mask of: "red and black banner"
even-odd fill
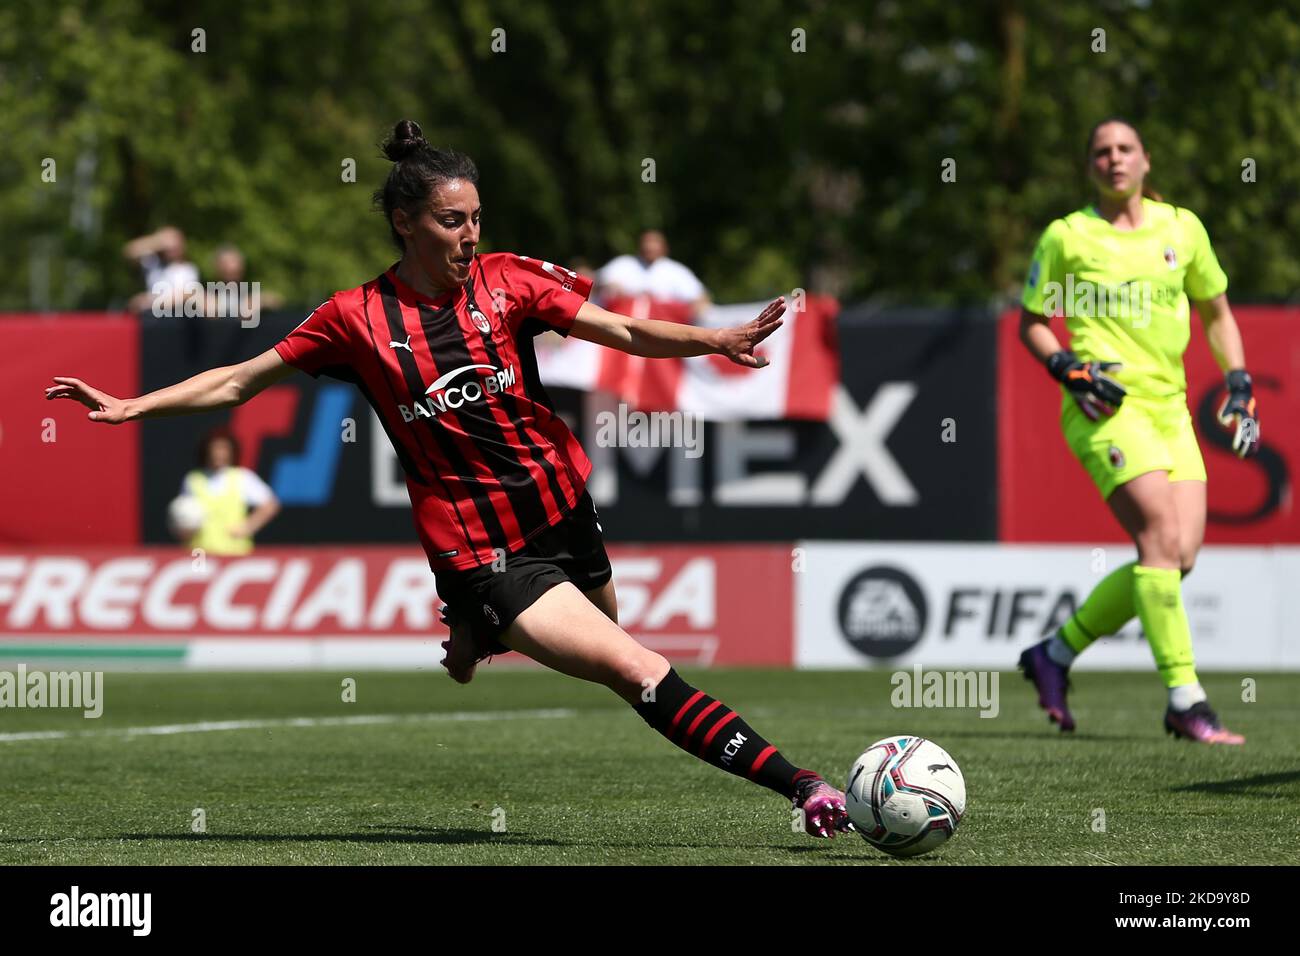
[[[610,541],[767,541],[814,540],[1088,542],[1123,541],[1122,532],[1060,435],[1058,389],[1018,342],[1015,312],[994,323],[984,311],[846,310],[837,323],[844,369],[830,421],[700,422],[698,447],[635,447],[598,441],[597,415],[613,412],[599,396],[554,388],[551,395],[596,464],[589,486]],[[13,546],[80,543],[107,546],[167,542],[166,509],[195,460],[199,439],[213,425],[228,424],[240,439],[243,462],[273,487],[285,508],[258,537],[264,545],[416,541],[402,470],[386,436],[357,389],[343,382],[294,375],[240,408],[109,428],[86,421],[84,409],[67,402],[47,403],[42,392],[54,375],[76,376],[117,396],[134,395],[178,382],[205,369],[239,363],[271,347],[302,319],[297,312],[264,316],[255,328],[220,320],[137,319],[120,313],[0,317],[0,542]],[[1223,396],[1223,380],[1198,329],[1187,353],[1189,400],[1209,474],[1208,543],[1300,542],[1300,520],[1292,496],[1293,476],[1300,467],[1300,335],[1300,309],[1236,307],[1259,403],[1263,449],[1245,462],[1235,458],[1213,416]]]
[[[997,529],[995,414],[991,372],[996,328],[976,315],[899,312],[868,316],[842,315],[838,333],[846,362],[829,421],[698,422],[698,447],[645,447],[601,442],[600,414],[619,414],[598,394],[552,387],[550,396],[596,466],[588,485],[609,541],[779,541],[799,539],[991,540]],[[396,454],[355,387],[327,379],[295,375],[242,407],[210,415],[154,420],[142,424],[142,540],[166,542],[165,512],[206,428],[227,421],[242,441],[242,462],[268,481],[286,507],[258,538],[263,543],[414,541],[409,502]],[[264,316],[258,328],[244,329],[236,323],[180,323],[146,318],[142,342],[143,390],[156,389],[216,365],[232,364],[270,347],[297,323],[297,316]],[[972,382],[969,369],[984,369],[986,378]]]
[[[1300,514],[1294,503],[1292,487],[1300,462],[1300,309],[1256,306],[1234,307],[1242,333],[1260,415],[1260,453],[1242,461],[1230,450],[1231,434],[1218,425],[1215,415],[1225,396],[1223,375],[1215,363],[1202,331],[1195,327],[1185,358],[1189,405],[1207,469],[1208,518],[1205,541],[1210,544],[1299,542]],[[1018,340],[1018,312],[1006,312],[999,321],[998,460],[1000,502],[999,539],[1017,542],[1113,542],[1127,539],[1087,475],[1066,446],[1059,427],[1059,389]],[[1056,332],[1065,341],[1061,321],[1056,321]]]

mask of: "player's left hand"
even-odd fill
[[[755,347],[783,324],[781,317],[785,311],[785,301],[783,295],[770,303],[756,319],[744,325],[729,327],[719,330],[717,340],[718,352],[737,364],[751,368],[763,368],[770,362],[766,357],[754,354]]]
[[[1232,448],[1240,459],[1258,451],[1260,434],[1255,401],[1253,397],[1253,383],[1250,374],[1242,369],[1235,369],[1226,374],[1228,394],[1218,412],[1218,420],[1224,427],[1234,429]]]

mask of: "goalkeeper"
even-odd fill
[[[1206,474],[1187,405],[1182,357],[1190,339],[1190,300],[1200,317],[1216,361],[1226,374],[1227,397],[1219,411],[1220,423],[1235,430],[1233,449],[1242,457],[1256,451],[1260,432],[1240,334],[1225,293],[1228,284],[1200,220],[1190,211],[1164,203],[1144,185],[1151,163],[1137,129],[1125,120],[1109,119],[1092,128],[1087,147],[1088,173],[1097,193],[1096,203],[1049,224],[1036,247],[1022,300],[1020,340],[1062,386],[1061,426],[1066,441],[1137,548],[1138,558],[1108,574],[1056,634],[1022,653],[1019,664],[1038,691],[1040,704],[1064,732],[1076,726],[1067,706],[1067,670],[1077,655],[1099,638],[1116,632],[1137,615],[1169,695],[1164,726],[1173,735],[1209,744],[1242,744],[1245,738],[1223,728],[1197,678],[1180,580],[1190,571],[1203,540],[1206,518]],[[1071,348],[1063,348],[1048,324],[1054,314],[1065,313]]]

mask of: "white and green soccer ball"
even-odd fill
[[[854,826],[867,842],[887,853],[897,856],[913,856],[929,852],[944,843],[954,832],[966,809],[966,788],[961,769],[945,750],[926,738],[910,735],[898,735],[882,739],[871,745],[852,765],[846,790],[846,808]]]
[[[180,535],[185,536],[191,535],[198,531],[205,519],[205,511],[201,503],[193,495],[181,495],[171,501],[168,510],[169,525]]]

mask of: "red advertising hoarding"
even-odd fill
[[[217,639],[252,641],[407,638],[428,643],[444,639],[447,631],[438,621],[439,602],[424,555],[416,548],[364,547],[264,548],[245,558],[207,557],[172,548],[41,548],[0,554],[0,657],[21,650],[35,654],[74,644],[125,647],[135,644],[177,645]],[[611,547],[622,625],[641,642],[679,664],[788,666],[792,661],[793,615],[791,547],[779,545],[740,545],[705,548],[690,546]],[[430,666],[442,655],[430,650]]]
[[[87,421],[87,408],[69,401],[47,402],[43,392],[54,376],[73,376],[118,397],[135,396],[139,386],[139,324],[132,316],[112,314],[59,314],[51,315],[7,315],[0,319],[0,542],[9,544],[93,542],[97,544],[128,545],[139,541],[139,427],[115,428]]]
[[[1189,403],[1207,470],[1208,517],[1206,543],[1300,543],[1300,517],[1291,489],[1300,464],[1300,308],[1243,306],[1233,308],[1241,329],[1260,413],[1261,453],[1242,462],[1229,450],[1230,434],[1212,422],[1224,395],[1223,376],[1215,363],[1198,320],[1193,314],[1191,342],[1185,356]],[[1080,464],[1068,450],[1059,427],[1059,391],[1040,364],[1033,360],[1018,338],[1019,311],[1003,314],[999,330],[999,538],[1011,542],[1116,542],[1128,540]],[[1067,341],[1061,318],[1052,324],[1062,342]]]

